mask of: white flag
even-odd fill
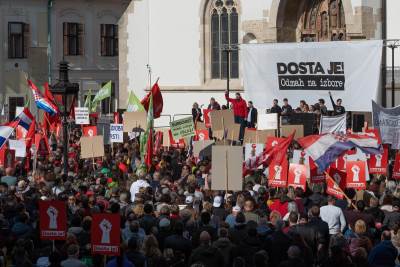
[[[330,133],[341,134],[345,134],[346,132],[346,113],[338,116],[321,116],[320,123],[320,134]]]

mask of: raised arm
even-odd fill
[[[229,98],[229,95],[227,91],[225,91],[225,99],[229,101],[230,102],[232,102],[236,99],[232,98]]]
[[[330,98],[333,108],[334,110],[336,106],[336,105],[333,99],[331,92],[329,90],[329,94]]]

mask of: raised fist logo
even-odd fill
[[[338,173],[336,173],[333,175],[333,179],[335,180],[334,188],[337,189],[339,184],[340,184],[342,178],[341,177]]]
[[[378,168],[382,166],[382,156],[381,154],[377,154],[376,156],[375,154],[376,163],[376,167]]]
[[[353,173],[353,182],[358,182],[359,180],[360,167],[357,165],[353,165],[353,168],[352,166],[351,170]]]
[[[47,210],[47,214],[49,217],[49,229],[57,229],[57,221],[58,211],[55,207],[51,206],[49,206]]]
[[[88,135],[92,137],[93,135],[94,137],[94,132],[91,128],[89,131],[88,129]]]
[[[110,242],[110,233],[112,228],[112,224],[108,221],[109,220],[103,219],[99,225],[100,228],[102,232],[101,243],[104,244],[109,244]]]
[[[281,175],[282,167],[280,165],[276,165],[274,166],[275,174],[275,180],[281,180]]]
[[[295,176],[294,178],[294,182],[295,184],[299,184],[300,183],[300,179],[302,172],[303,171],[299,168],[296,168],[294,171]]]
[[[204,133],[199,133],[198,136],[200,141],[205,140],[205,136]]]
[[[278,145],[278,141],[274,140],[271,145],[272,147],[276,147],[274,146]]]
[[[344,167],[346,167],[347,161],[347,155],[344,155],[343,157],[344,163]]]

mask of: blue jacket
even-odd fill
[[[398,253],[397,249],[393,246],[392,242],[387,240],[384,240],[373,248],[370,253],[368,258],[368,262],[371,266],[376,267],[390,267],[395,266],[395,261],[398,254]]]

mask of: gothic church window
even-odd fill
[[[238,42],[238,14],[236,1],[230,0],[213,0],[211,4],[211,78],[216,79],[223,79],[227,78],[227,52],[223,49],[230,45],[236,45]],[[230,78],[239,78],[239,56],[237,50],[234,50],[229,53],[229,62]]]

